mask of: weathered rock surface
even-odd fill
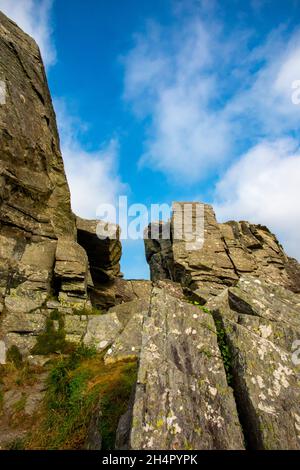
[[[143,319],[144,315],[148,312],[150,295],[149,294],[148,298],[138,299],[132,301],[117,305],[109,310],[106,314],[94,316],[92,315],[88,316],[87,329],[83,339],[84,344],[88,346],[95,346],[99,352],[107,350],[104,358],[105,364],[116,362],[120,360],[127,360],[134,359],[139,356],[141,345],[141,335]]]
[[[91,302],[98,308],[106,310],[114,305],[149,296],[151,287],[151,282],[147,280],[125,280],[120,277],[116,277],[115,279],[99,284],[90,291]]]
[[[227,343],[230,349],[232,358],[231,368],[233,376],[233,385],[240,416],[248,446],[255,449],[300,449],[300,441],[299,425],[300,375],[300,367],[293,359],[293,344],[300,336],[300,296],[282,288],[268,284],[256,278],[242,277],[236,287],[228,289],[207,304],[215,316],[222,324]]]
[[[100,401],[95,410],[87,430],[87,434],[84,447],[84,450],[101,450],[102,444],[102,436],[100,430],[102,416],[102,412],[101,401]]]
[[[70,207],[70,195],[64,172],[54,111],[39,50],[35,42],[0,12],[0,79],[6,83],[6,99],[0,110],[1,192],[1,211],[0,220],[7,225],[21,229],[29,236],[56,238],[61,235],[75,236],[75,223]],[[12,239],[16,237],[18,232],[12,231]]]
[[[10,335],[10,340],[23,330],[30,333],[39,331],[41,325],[38,314],[33,322],[40,324],[35,329],[26,316],[42,306],[53,287],[56,256],[57,240],[62,238],[75,241],[75,220],[70,207],[70,195],[60,151],[56,122],[46,78],[39,50],[35,42],[0,12],[0,79],[5,82],[6,95],[5,103],[0,105],[0,237],[1,244],[0,255],[0,291],[3,322],[0,333]]]
[[[47,387],[47,379],[48,373],[41,369],[34,371],[34,378],[32,381],[28,380],[21,384],[17,381],[12,383],[8,375],[2,376],[0,387],[1,387],[2,399],[0,414],[0,450],[13,448],[18,442],[21,443],[36,420],[44,399]]]
[[[0,12],[0,80],[5,84],[6,96],[0,105],[0,333],[2,362],[10,345],[17,345],[24,354],[29,354],[37,336],[44,328],[47,316],[56,309],[64,315],[72,315],[74,307],[90,309],[92,305],[106,309],[115,304],[118,290],[114,283],[120,275],[121,246],[117,227],[116,239],[99,239],[96,232],[97,221],[89,221],[74,217],[71,210],[69,189],[66,178],[60,148],[55,116],[39,49],[34,40],[20,30],[17,25]],[[66,320],[67,341],[79,342],[85,333],[87,320],[77,321]]]
[[[205,304],[211,295],[217,295],[224,287],[235,285],[240,277],[247,273],[263,279],[267,279],[277,285],[281,285],[299,293],[300,275],[299,263],[287,257],[275,236],[265,227],[244,222],[230,222],[223,224],[218,224],[211,206],[205,204],[203,208],[204,224],[204,242],[202,248],[192,250],[184,238],[176,236],[176,221],[181,220],[184,211],[191,216],[193,230],[195,230],[196,208],[200,203],[175,203],[171,223],[171,240],[155,239],[145,239],[146,256],[150,267],[152,280],[163,279],[171,279],[194,291]],[[152,229],[150,225],[148,232]]]
[[[84,336],[86,335],[89,318],[90,317],[87,315],[74,314],[76,315],[66,314],[64,318],[64,329],[66,333],[66,341],[71,343],[80,344],[83,340]],[[93,316],[89,316],[92,318],[94,318]]]
[[[212,317],[198,308],[167,294],[165,290],[154,288],[151,298],[149,313],[144,320],[142,336],[142,347],[133,414],[131,438],[131,448],[138,449],[239,449],[244,448],[243,437],[231,388],[227,384],[226,377],[217,341],[216,331]]]
[[[99,223],[99,220],[86,220],[78,217],[76,218],[77,234],[77,241],[85,250],[88,256],[90,269],[94,284],[103,283],[103,281],[112,280],[120,275],[120,261],[122,248],[119,239],[120,234],[118,226],[113,226],[116,235],[115,239],[110,237],[100,238],[97,233],[97,227]],[[112,226],[114,224],[108,224]]]
[[[64,240],[60,239],[57,244],[56,255],[55,272],[56,280],[59,284],[58,288],[60,293],[59,296],[63,301],[75,301],[79,299],[87,299],[88,265],[88,258],[84,249],[77,243],[71,240]]]
[[[144,316],[147,314],[149,306],[149,299],[145,301],[134,301],[130,303],[132,310],[131,317],[123,330],[116,338],[107,352],[104,358],[104,362],[107,364],[123,360],[130,360],[139,357],[141,348],[142,338],[142,328]],[[124,306],[129,304],[123,304]]]
[[[102,351],[106,349],[115,340],[118,335],[122,330],[123,326],[118,317],[117,313],[112,312],[104,315],[96,316],[89,321],[86,334],[84,337],[84,344],[87,346],[95,346],[98,351]]]

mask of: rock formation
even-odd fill
[[[37,44],[0,12],[0,80],[5,83],[6,97],[0,103],[0,363],[14,362],[16,369],[35,364],[35,381],[15,390],[9,375],[0,385],[3,401],[0,419],[0,447],[9,448],[9,438],[25,437],[30,430],[24,426],[29,415],[33,426],[35,413],[40,411],[46,395],[49,358],[56,364],[58,355],[68,358],[71,350],[75,355],[67,367],[78,365],[80,348],[89,359],[91,352],[97,356],[86,376],[80,371],[80,385],[99,369],[99,376],[87,384],[87,390],[96,390],[94,408],[88,408],[91,415],[82,444],[85,449],[98,449],[108,441],[101,433],[102,423],[109,416],[102,400],[103,385],[107,393],[123,392],[127,401],[118,413],[113,444],[119,449],[300,449],[299,375],[300,303],[300,267],[298,261],[288,258],[274,235],[265,227],[244,222],[217,223],[212,207],[195,203],[176,203],[171,222],[152,224],[147,233],[158,233],[145,240],[146,257],[151,270],[151,281],[125,281],[120,272],[121,247],[118,227],[116,239],[99,237],[97,231],[98,221],[84,220],[72,214],[69,190],[64,171],[55,118],[44,70]],[[176,219],[186,209],[195,224],[199,221],[198,206],[202,207],[201,221],[203,232],[192,242],[179,235]],[[137,369],[137,377],[128,391],[120,381],[124,374]],[[22,409],[22,425],[19,433],[12,426],[16,410]],[[161,234],[170,229],[171,237],[163,238]],[[80,396],[81,390],[77,384],[76,397]]]
[[[73,215],[70,204],[70,194],[63,165],[55,116],[39,49],[35,42],[0,12],[0,80],[5,83],[5,103],[0,105],[0,244],[0,310],[3,320],[0,327],[1,355],[4,361],[5,352],[12,344],[18,344],[22,351],[28,354],[34,345],[37,336],[43,329],[52,308],[59,308],[63,313],[72,312],[72,306],[91,308],[91,299],[99,297],[98,292],[102,290],[101,302],[93,303],[105,308],[115,304],[114,280],[120,276],[121,245],[118,240],[105,239],[101,240],[96,235],[96,221],[86,221]],[[71,321],[66,321],[67,328]],[[73,330],[66,333],[73,335]]]
[[[300,334],[300,296],[285,289],[252,277],[242,277],[237,285],[228,289],[207,304],[215,320],[224,333],[224,341],[227,346],[231,356],[230,372],[232,376],[232,383],[240,419],[248,447],[254,449],[300,449],[299,422],[299,409],[300,389],[299,384],[300,362],[293,358],[294,345]]]
[[[201,250],[188,250],[185,238],[176,239],[174,220],[186,210],[194,210],[193,218],[195,219],[195,209],[200,203],[175,203],[172,220],[165,225],[170,225],[171,239],[152,239],[146,237],[145,241],[146,257],[150,267],[152,280],[163,279],[170,279],[181,284],[196,293],[201,301],[205,303],[211,295],[216,295],[227,286],[235,285],[241,276],[247,274],[267,279],[275,284],[286,287],[294,292],[300,292],[300,282],[299,263],[286,255],[276,237],[264,226],[251,224],[247,222],[236,222],[232,221],[221,224],[217,223],[213,209],[210,205],[205,204],[203,209],[204,233],[204,244]],[[161,223],[161,233],[165,224]],[[151,225],[148,230],[148,236],[151,232]]]

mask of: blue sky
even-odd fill
[[[219,220],[244,219],[267,225],[275,232],[290,254],[300,259],[300,152],[299,148],[300,88],[300,0],[215,1],[211,0],[85,0],[0,0],[0,8],[36,39],[42,50],[60,129],[62,150],[71,191],[73,211],[86,218],[96,218],[96,207],[102,202],[115,202],[119,195],[127,195],[130,203],[170,203],[175,200],[198,200],[213,203]],[[127,278],[145,278],[149,276],[145,260],[142,241],[123,241],[122,269]]]

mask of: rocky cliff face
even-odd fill
[[[6,95],[5,104],[1,105],[0,112],[1,196],[1,224],[21,230],[28,238],[39,237],[52,240],[60,236],[75,237],[75,221],[70,208],[70,195],[64,171],[54,113],[39,50],[34,41],[20,30],[14,23],[1,14],[0,19],[0,79],[5,83]]]
[[[91,308],[91,297],[104,308],[115,303],[114,279],[120,276],[120,265],[121,247],[118,240],[100,240],[96,234],[96,221],[86,221],[75,217],[71,210],[69,189],[66,178],[60,148],[55,116],[39,50],[35,42],[0,12],[0,81],[4,83],[5,99],[0,106],[0,309],[2,321],[0,325],[2,361],[7,350],[15,343],[27,355],[35,343],[36,337],[43,329],[54,307],[62,308],[62,313],[71,312],[74,306]],[[101,302],[97,302],[97,292],[102,290]]]
[[[299,375],[300,303],[300,267],[298,262],[287,257],[274,235],[265,227],[244,222],[217,223],[213,210],[208,204],[203,207],[203,246],[186,244],[186,240],[177,236],[175,219],[182,214],[185,203],[178,203],[169,224],[156,223],[158,235],[170,227],[171,238],[152,237],[145,240],[146,255],[151,271],[151,281],[125,281],[120,274],[121,245],[119,240],[101,239],[97,236],[97,221],[87,221],[73,215],[70,206],[70,197],[61,157],[54,113],[37,44],[0,12],[0,81],[5,82],[6,100],[0,102],[0,158],[1,164],[0,227],[0,364],[0,449],[16,447],[17,438],[24,448],[149,449],[300,449]],[[192,203],[188,209],[196,224],[197,203]]]
[[[266,279],[275,284],[286,287],[294,292],[300,292],[300,282],[299,263],[286,255],[276,237],[264,226],[251,224],[247,222],[236,222],[232,221],[221,224],[217,223],[212,206],[205,204],[203,209],[204,235],[204,243],[201,250],[188,250],[185,238],[177,239],[174,226],[174,222],[177,216],[181,218],[184,210],[192,210],[195,218],[197,203],[175,203],[172,220],[165,225],[170,225],[171,240],[145,238],[146,257],[150,267],[152,280],[163,279],[170,279],[181,284],[196,293],[203,304],[212,295],[216,295],[227,286],[235,285],[242,275],[248,274]],[[151,225],[147,233],[151,234]],[[163,231],[163,223],[159,229]]]

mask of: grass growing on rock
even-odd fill
[[[22,369],[23,365],[23,361],[21,352],[20,352],[18,347],[16,345],[13,345],[8,349],[7,354],[7,361],[13,363],[17,369]]]
[[[211,314],[210,310],[206,307],[203,305],[202,305],[197,301],[189,301],[190,304],[191,302],[191,304],[196,306],[204,312],[204,313]]]
[[[45,403],[37,424],[26,444],[27,449],[83,449],[91,416],[101,407],[101,420],[102,448],[109,450],[114,448],[116,430],[121,415],[126,411],[133,386],[136,380],[137,365],[136,361],[122,362],[105,366],[103,356],[90,349],[81,347],[68,357],[59,359],[54,363],[49,375],[48,386]]]
[[[227,342],[226,336],[226,332],[223,325],[222,320],[217,318],[214,318],[216,328],[217,332],[217,338],[219,347],[221,354],[224,367],[227,379],[227,382],[230,387],[232,384],[233,379],[232,368],[232,356],[230,348]]]
[[[82,307],[74,308],[73,310],[73,314],[78,315],[86,316],[93,315],[102,315],[108,312],[105,312],[107,311],[95,307],[91,307],[81,306]]]
[[[68,351],[69,346],[65,339],[66,335],[64,328],[64,322],[63,315],[57,310],[53,310],[48,319],[47,317],[45,331],[37,337],[37,341],[35,345],[32,350],[32,354],[37,355],[46,355],[59,352],[63,353]]]
[[[217,337],[218,344],[222,359],[227,379],[228,386],[231,386],[233,381],[232,366],[232,356],[230,348],[227,342],[226,336],[226,332],[224,328],[222,320],[214,315],[212,313],[208,308],[202,305],[196,301],[190,301],[190,303],[196,306],[204,312],[213,316],[214,321],[216,329]],[[207,325],[202,325],[207,327]]]
[[[11,361],[4,365],[0,365],[0,445],[2,449],[13,450],[20,450],[25,448],[25,442],[23,437],[34,425],[36,420],[34,413],[26,411],[26,406],[32,395],[36,393],[45,375],[45,369],[39,366],[30,365],[26,360],[22,360],[22,367],[16,367],[15,363]],[[10,395],[6,395],[8,391]]]

